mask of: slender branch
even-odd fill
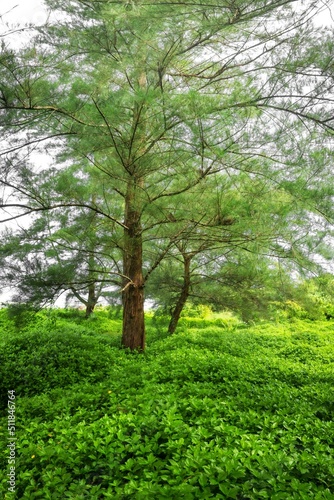
[[[102,215],[110,220],[111,220],[123,228],[128,229],[126,225],[116,219],[98,208],[98,207],[82,203],[61,203],[50,206],[35,207],[31,207],[27,205],[16,203],[11,204],[0,204],[0,209],[11,208],[20,208],[28,210],[22,214],[17,215],[1,221],[0,222],[7,222],[36,212],[40,212],[48,210],[53,210],[59,208],[68,208],[73,207],[82,208],[86,208],[93,211],[98,214]]]

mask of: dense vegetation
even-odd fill
[[[6,499],[183,499],[334,499],[333,422],[333,358],[334,278],[324,261],[333,259],[334,136],[333,29],[317,27],[318,15],[328,10],[333,0],[211,0],[43,0],[47,19],[38,26],[8,26],[0,34],[0,224],[0,290],[10,289],[12,302],[0,311],[0,435],[7,453],[1,456],[0,489]],[[86,312],[46,308],[62,295],[66,306],[78,300]],[[156,311],[144,315],[148,298]],[[0,12],[0,21],[5,27],[7,12]],[[101,303],[115,306],[99,309]]]
[[[319,2],[312,0],[170,0],[43,0],[48,13],[45,23],[27,28],[26,44],[17,42],[21,27],[6,27],[0,48],[0,131],[3,143],[0,153],[0,222],[8,223],[23,218],[24,224],[7,226],[0,236],[0,282],[18,294],[17,301],[39,303],[53,300],[62,293],[83,303],[88,317],[102,296],[111,296],[123,306],[122,344],[133,350],[145,348],[144,306],[146,297],[171,308],[169,332],[174,333],[184,305],[191,300],[228,307],[238,302],[240,287],[248,299],[257,299],[270,271],[277,284],[282,273],[318,267],[319,255],[331,258],[334,211],[333,146],[333,33],[330,27],[318,27],[317,15],[327,13],[332,0]],[[6,12],[0,12],[0,22],[6,22]]]
[[[7,390],[15,389],[17,398],[17,499],[151,499],[299,499],[332,499],[334,492],[334,464],[333,387],[334,369],[333,322],[294,319],[279,323],[260,323],[249,327],[228,314],[211,314],[204,307],[201,314],[182,317],[177,334],[166,337],[167,317],[148,314],[148,348],[141,354],[120,348],[121,322],[117,309],[100,309],[86,321],[74,310],[45,310],[36,314],[28,311],[17,322],[17,316],[10,317],[6,309],[1,309],[0,370],[2,415],[0,432],[5,448],[7,441]],[[7,456],[1,456],[1,493],[5,499],[15,498],[7,491]]]

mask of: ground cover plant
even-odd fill
[[[251,326],[221,317],[204,318],[184,317],[176,334],[166,337],[163,317],[148,316],[148,347],[144,355],[120,348],[120,316],[109,310],[99,311],[86,322],[74,311],[40,312],[18,328],[5,310],[0,310],[1,338],[0,342],[1,418],[0,436],[5,450],[7,445],[7,390],[16,390],[16,494],[8,493],[6,453],[1,456],[0,492],[3,498],[10,499],[157,499],[334,499],[334,459],[333,390],[334,368],[334,322],[297,320],[283,323],[261,323]],[[114,335],[108,333],[108,322],[113,325]]]

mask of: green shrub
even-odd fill
[[[80,381],[88,379],[92,382],[103,379],[109,372],[111,364],[115,356],[115,349],[111,347],[112,343],[108,338],[88,336],[85,331],[81,332],[79,327],[66,328],[49,331],[43,329],[14,336],[0,347],[0,395],[2,404],[7,404],[7,390],[14,389],[22,396],[38,394],[56,387],[65,387]]]
[[[38,309],[29,304],[22,303],[12,303],[14,304],[9,304],[6,310],[8,320],[12,323],[16,330],[20,331],[28,326],[34,322]]]
[[[333,327],[331,322],[312,322],[297,320],[283,324],[258,324],[248,328],[220,328],[209,317],[205,327],[185,328],[166,338],[154,334],[153,322],[148,326],[152,331],[152,341],[144,354],[134,353],[113,347],[114,340],[94,333],[83,325],[69,323],[66,330],[59,319],[52,334],[42,329],[39,337],[29,332],[6,341],[10,353],[18,354],[29,370],[33,370],[35,352],[41,360],[45,354],[60,352],[60,362],[56,369],[50,357],[50,375],[45,372],[40,378],[50,384],[45,392],[37,375],[33,381],[39,388],[34,392],[28,379],[21,384],[17,393],[17,498],[30,499],[158,499],[300,499],[331,500],[334,492],[334,455],[333,400],[334,364]],[[0,495],[7,493],[6,459],[4,453],[0,458]],[[0,436],[6,450],[6,411],[0,423]],[[78,365],[70,355],[75,352]],[[20,383],[18,373],[14,382]]]

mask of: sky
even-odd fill
[[[0,14],[3,15],[5,14],[5,21],[12,23],[21,23],[30,22],[36,24],[40,24],[45,20],[46,16],[46,12],[43,6],[43,2],[40,0],[2,0],[0,3]]]
[[[21,23],[30,22],[36,24],[41,24],[46,18],[46,11],[43,5],[43,0],[0,0],[0,15],[3,15],[7,12],[5,20],[10,23],[17,22]],[[332,24],[334,27],[334,10],[332,5],[332,16],[329,8],[325,8],[322,14],[318,18],[318,24]],[[319,8],[322,4],[329,3],[324,0],[319,0]]]

